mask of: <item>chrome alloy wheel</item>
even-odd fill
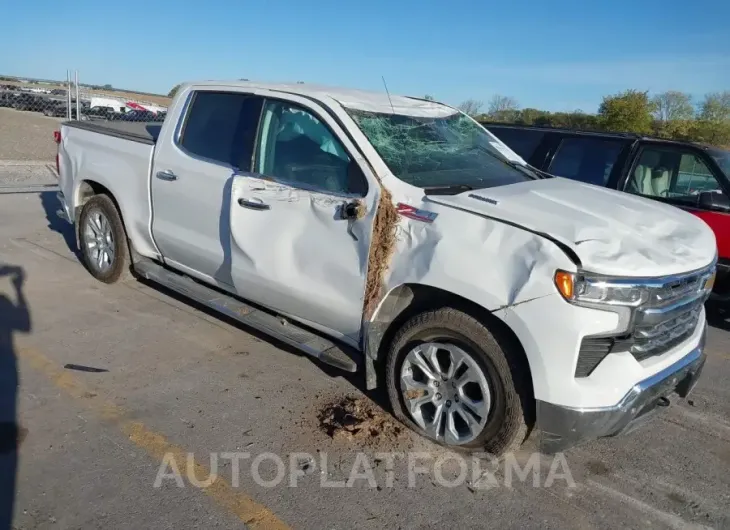
[[[95,268],[98,272],[104,273],[111,268],[114,261],[115,253],[115,248],[112,228],[110,222],[102,211],[98,209],[94,209],[87,217],[83,229],[83,242],[86,247],[90,265]]]
[[[419,344],[405,356],[400,372],[400,389],[408,412],[413,421],[435,440],[451,445],[460,445],[470,442],[480,434],[486,425],[491,405],[491,394],[488,380],[483,370],[470,354],[455,345],[435,342]]]

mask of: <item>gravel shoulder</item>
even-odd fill
[[[57,147],[53,140],[53,131],[58,130],[62,118],[47,117],[37,112],[21,111],[8,108],[0,108],[0,164],[4,161],[44,161],[53,162],[55,158]]]

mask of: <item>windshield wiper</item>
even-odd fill
[[[514,169],[527,174],[532,177],[543,178],[549,178],[554,176],[527,164],[523,165],[508,159],[504,158],[502,161]]]
[[[518,168],[519,168],[523,171],[526,171],[534,174],[539,178],[553,178],[556,176],[528,164],[524,165],[518,164],[514,162],[508,162]]]
[[[551,177],[553,176],[527,164],[523,165],[513,161],[500,153],[499,155],[491,149],[477,144],[474,147],[488,154],[494,158],[506,164],[516,170],[532,178],[544,178]]]
[[[474,187],[466,184],[456,184],[454,185],[438,186],[424,187],[425,195],[455,195],[467,191],[478,189]]]

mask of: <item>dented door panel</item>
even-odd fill
[[[266,179],[254,174],[239,174],[233,178],[230,203],[231,273],[236,290],[240,295],[278,311],[307,322],[316,322],[319,327],[356,341],[360,332],[368,255],[378,190],[374,187],[366,197],[360,199],[365,215],[356,221],[342,218],[343,207],[354,199],[298,188]]]

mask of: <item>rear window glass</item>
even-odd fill
[[[490,131],[527,162],[535,151],[543,139],[545,133],[541,131],[496,127],[486,127]]]
[[[575,137],[573,138],[566,138],[562,140],[548,170],[551,174],[592,184],[604,186],[607,182],[616,161],[623,147],[623,143],[619,141],[591,138]]]

